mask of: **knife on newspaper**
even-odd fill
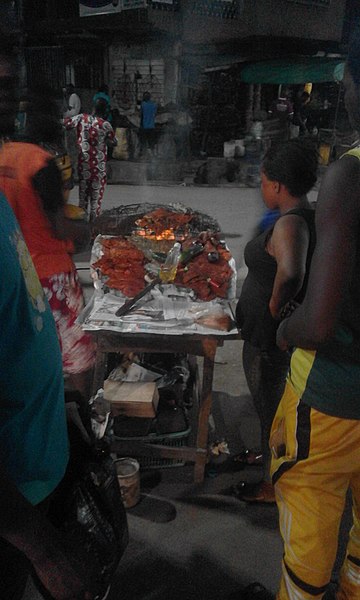
[[[119,316],[123,316],[130,312],[137,302],[142,298],[152,289],[158,284],[162,283],[161,277],[157,276],[153,281],[146,286],[142,291],[137,294],[132,298],[128,300],[116,311],[115,315],[119,317]],[[203,251],[203,244],[196,243],[188,250],[184,254],[184,258],[180,260],[180,264],[184,266]]]
[[[158,284],[161,283],[161,279],[158,275],[156,278],[141,291],[132,298],[126,301],[116,312],[116,316],[123,316],[129,312],[141,298],[145,296],[148,292]]]

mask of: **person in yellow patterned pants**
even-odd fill
[[[337,549],[340,522],[348,489],[353,493],[353,524],[336,596],[338,600],[360,600],[360,323],[360,147],[355,147],[328,167],[320,189],[315,220],[317,239],[305,299],[292,315],[280,324],[277,336],[278,345],[283,350],[295,347],[285,390],[272,426],[270,445],[273,454],[272,475],[280,516],[280,528],[284,543],[283,573],[277,598],[281,600],[317,600],[323,597],[329,583]],[[344,101],[353,127],[360,130],[360,35],[359,31],[351,42],[343,80],[345,91]]]
[[[280,528],[285,548],[282,579],[278,599],[307,599],[316,600],[322,597],[329,583],[337,549],[340,520],[344,509],[347,490],[350,486],[355,497],[360,498],[360,428],[356,421],[327,415],[310,407],[300,399],[291,383],[287,383],[284,395],[274,421],[270,441],[273,454],[272,472],[280,518]],[[354,525],[349,544],[341,582],[342,594],[338,598],[360,598],[360,540],[359,505],[354,503]]]

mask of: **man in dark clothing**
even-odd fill
[[[307,122],[309,110],[309,105],[311,98],[310,94],[304,91],[300,96],[295,102],[294,109],[293,125],[298,128],[298,135],[301,136],[306,135],[308,131],[306,124]]]
[[[272,474],[280,516],[280,526],[284,541],[283,575],[277,600],[322,598],[329,584],[337,551],[339,530],[348,490],[352,490],[353,506],[353,524],[341,573],[336,598],[360,598],[360,401],[360,201],[360,146],[351,149],[329,166],[321,184],[316,211],[316,229],[317,241],[310,271],[308,287],[304,300],[291,316],[283,321],[278,330],[278,345],[283,350],[295,347],[284,394],[273,423],[270,441],[273,456]],[[350,45],[344,76],[344,100],[351,124],[355,130],[360,131],[360,32]]]

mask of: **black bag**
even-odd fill
[[[122,500],[113,461],[108,453],[96,451],[86,444],[86,458],[72,448],[72,455],[67,473],[52,500],[49,512],[49,518],[62,535],[64,547],[73,558],[74,567],[84,576],[90,590],[95,593],[95,600],[103,598],[122,557],[128,543],[128,533],[127,516]]]

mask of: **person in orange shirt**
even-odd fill
[[[58,600],[75,598],[91,600],[94,596],[88,575],[76,566],[73,552],[65,546],[62,538],[46,516],[50,499],[62,480],[68,463],[68,439],[65,414],[62,364],[55,323],[15,216],[4,194],[0,190],[0,245],[1,267],[0,290],[0,551],[0,597],[7,600],[23,599],[29,573],[33,575],[34,584],[42,587],[41,596]],[[13,135],[17,101],[16,87],[17,81],[16,55],[14,49],[15,35],[11,36],[0,26],[0,136],[7,137]],[[1,180],[7,175],[12,191],[22,193],[15,185],[16,164],[7,168],[1,168]]]
[[[3,144],[0,154],[0,190],[4,192],[16,216],[54,316],[61,348],[64,374],[68,375],[74,388],[87,400],[90,395],[91,378],[95,354],[95,349],[91,337],[83,332],[80,325],[76,324],[76,320],[84,305],[84,299],[72,255],[76,249],[87,243],[90,237],[89,226],[85,221],[72,221],[65,216],[65,204],[63,184],[60,169],[58,168],[55,148],[61,144],[62,128],[58,117],[56,104],[47,92],[35,92],[29,98],[25,136],[21,141],[8,141]]]

